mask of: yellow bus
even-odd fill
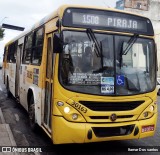
[[[5,49],[3,67],[3,74],[8,96],[13,95],[23,106],[29,113],[30,126],[34,131],[38,125],[45,131],[52,140],[54,144],[71,143],[83,143],[116,140],[137,139],[155,135],[157,115],[156,84],[156,47],[154,39],[154,33],[151,21],[148,18],[114,9],[86,7],[82,6],[65,5],[60,7],[57,11],[44,18],[30,29],[6,44]]]

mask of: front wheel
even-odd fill
[[[29,117],[29,123],[32,130],[32,131],[36,131],[37,127],[37,124],[35,120],[35,105],[33,95],[30,99],[29,110],[28,109]]]

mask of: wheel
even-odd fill
[[[160,96],[160,88],[157,93],[158,96]]]
[[[9,88],[9,82],[7,78],[7,87],[6,85],[7,93],[7,97],[10,98],[12,97],[12,95]]]
[[[29,123],[32,131],[36,131],[37,127],[37,124],[35,120],[35,107],[34,98],[35,97],[31,96],[29,104],[29,110],[28,108],[29,118]]]

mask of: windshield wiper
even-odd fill
[[[136,32],[130,39],[127,44],[124,50],[124,47],[123,49],[124,43],[123,41],[120,53],[120,63],[119,64],[121,69],[122,65],[122,55],[126,55],[136,41],[139,35],[140,34],[136,34]]]
[[[95,50],[96,48],[95,54],[96,52],[97,57],[101,57],[102,53],[101,52],[101,44],[99,44],[95,35],[92,29],[88,28],[86,31],[89,39],[90,39],[91,42],[92,40],[95,45]]]
[[[140,34],[134,34],[130,39],[127,44],[127,45],[124,50],[123,49],[122,55],[126,55],[130,49],[136,41],[139,35]]]
[[[103,51],[102,44],[101,40],[100,43],[98,42],[96,37],[92,29],[88,28],[86,31],[89,39],[90,39],[91,42],[92,40],[95,45],[95,50],[96,56],[101,58],[101,68],[103,71]]]

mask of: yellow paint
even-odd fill
[[[58,77],[59,54],[56,54],[55,61],[54,75],[53,79],[46,79],[46,75],[47,47],[47,39],[48,35],[52,36],[57,29],[56,25],[57,19],[62,19],[64,11],[67,7],[75,7],[68,5],[64,5],[55,12],[50,15],[45,19],[43,24],[45,28],[45,34],[44,39],[43,52],[41,66],[30,65],[26,65],[27,67],[24,73],[22,72],[25,83],[30,85],[33,84],[34,69],[39,69],[38,86],[41,90],[45,88],[45,81],[53,83],[54,80],[53,89],[54,89],[53,94],[52,116],[51,117],[52,121],[51,136],[47,131],[44,126],[42,127],[46,133],[50,136],[55,144],[68,143],[80,143],[89,142],[104,141],[113,140],[136,139],[141,138],[149,136],[153,136],[154,131],[145,133],[141,133],[141,127],[144,125],[156,125],[157,117],[157,105],[155,104],[157,96],[156,95],[156,91],[150,92],[150,93],[131,96],[117,96],[111,97],[91,95],[73,92],[65,89],[61,86],[59,82]],[[90,118],[90,116],[109,116],[114,112],[98,112],[92,111],[87,108],[87,112],[85,113],[72,105],[74,101],[75,102],[79,103],[80,100],[86,101],[113,102],[133,101],[144,100],[144,104],[135,109],[131,111],[116,111],[117,116],[128,115],[133,114],[133,118],[116,119],[116,123],[111,122],[111,120],[97,120],[96,124],[95,121]],[[101,138],[97,138],[93,132],[92,127],[112,127],[129,125],[131,124],[135,124],[135,126],[139,127],[140,131],[138,135],[134,136],[133,132],[129,135],[125,136],[105,137]],[[15,74],[6,61],[6,57],[5,55],[4,69],[8,70],[9,69],[9,75],[12,77]],[[58,107],[56,103],[59,101],[63,102],[65,107],[71,108],[68,114],[64,112],[64,107]],[[149,112],[149,116],[146,118],[143,117],[143,111],[149,111],[149,108],[152,104],[155,108],[153,112]],[[7,43],[6,47],[21,37],[26,35],[30,31],[35,30],[33,29],[25,32],[8,43]],[[44,103],[44,98],[41,97],[44,95],[38,92],[38,96],[42,102],[40,109],[43,109]],[[92,130],[93,136],[90,141],[87,137],[88,130]],[[61,27],[62,29],[66,29],[82,31],[85,28],[71,28]],[[79,117],[76,121],[72,120],[72,113],[77,113]],[[95,9],[109,10],[112,11],[123,12],[123,11],[112,9],[100,8],[96,7]],[[115,32],[111,33],[126,35],[132,35],[134,34]],[[110,31],[94,30],[102,33],[111,32]],[[38,23],[34,25],[34,28],[41,26],[39,21]],[[154,38],[154,36],[140,36],[148,38]],[[83,8],[92,8],[90,7],[80,7]],[[44,123],[42,121],[40,125]],[[25,90],[26,92],[29,90]]]
[[[68,143],[83,143],[96,142],[105,141],[118,140],[137,139],[152,136],[154,135],[155,130],[153,131],[142,133],[141,132],[141,127],[145,125],[150,125],[154,124],[157,119],[157,115],[156,114],[151,118],[146,120],[138,121],[127,122],[117,123],[106,123],[108,124],[103,123],[99,124],[95,123],[75,123],[66,121],[63,117],[52,116],[52,128],[54,128],[53,137],[53,141],[55,144]],[[92,128],[93,127],[114,127],[130,125],[132,124],[136,124],[134,125],[139,128],[139,135],[138,133],[135,137],[133,131],[131,134],[124,136],[120,136],[102,137],[96,137],[96,136],[93,131]],[[92,139],[88,139],[87,136],[89,130],[91,130],[92,132]]]
[[[42,88],[41,87],[42,83],[41,84],[42,78],[41,74],[42,76],[42,71],[40,66],[30,65],[28,65],[25,73],[26,73],[25,77],[25,81],[29,84],[34,84],[34,69],[38,69],[39,71],[38,77],[39,75],[38,82],[38,87]]]

